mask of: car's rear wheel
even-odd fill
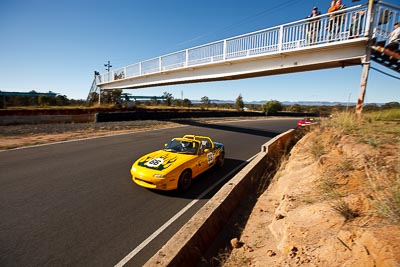
[[[221,153],[218,157],[216,163],[216,167],[218,168],[222,168],[224,164],[224,153]]]
[[[178,190],[183,192],[188,190],[190,188],[192,179],[192,175],[190,170],[185,170],[180,176],[178,182]]]

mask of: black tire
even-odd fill
[[[216,161],[216,167],[218,168],[222,168],[224,164],[224,153],[221,153],[218,157]]]
[[[182,192],[184,192],[188,190],[190,188],[192,179],[192,175],[190,170],[185,170],[180,176],[178,182],[178,190]]]

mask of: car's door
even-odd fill
[[[204,139],[206,140],[201,140],[200,154],[199,159],[199,166],[200,172],[203,172],[210,168],[214,161],[214,155],[212,151],[212,143],[209,141],[211,140]]]

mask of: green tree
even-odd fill
[[[191,107],[192,105],[192,103],[189,99],[185,98],[184,100],[183,98],[182,105],[182,106],[187,107]]]
[[[384,109],[400,108],[400,103],[398,102],[387,102],[389,103],[385,103],[384,106],[383,104],[381,108]]]
[[[108,90],[102,90],[101,93],[101,103],[112,103],[112,96],[110,91]]]
[[[41,106],[49,106],[51,103],[51,97],[50,97],[42,94],[38,96],[38,104]]]
[[[113,103],[120,102],[121,102],[121,99],[122,89],[115,89],[111,91],[111,96]]]
[[[90,105],[94,105],[92,104],[98,103],[99,94],[96,92],[91,92],[89,97],[88,104]],[[67,98],[68,102],[69,105],[70,103],[70,102]]]
[[[210,105],[210,101],[208,97],[207,96],[203,96],[201,99],[201,104],[202,102],[203,106],[208,107]]]
[[[244,107],[244,103],[243,98],[241,94],[239,94],[239,95],[236,99],[235,105],[235,109],[237,109],[239,111],[243,111]]]
[[[287,110],[291,112],[304,112],[304,107],[298,104],[293,104],[295,105],[291,105]]]
[[[163,98],[165,99],[164,102],[167,106],[171,106],[172,104],[173,99],[174,99],[171,93],[165,92],[163,94]]]
[[[263,106],[263,111],[266,112],[277,112],[283,110],[283,106],[279,101],[275,100],[269,100],[271,101],[267,101]]]
[[[182,106],[182,100],[180,99],[173,99],[172,104],[174,106],[178,106],[178,107]]]
[[[372,103],[364,105],[363,110],[363,111],[367,112],[374,111],[378,111],[379,109],[378,105],[374,104],[375,103]]]
[[[65,106],[69,105],[69,101],[67,97],[68,96],[62,95],[57,95],[55,99],[57,107],[58,106]]]
[[[157,99],[158,98],[154,96],[154,97],[151,98],[151,105],[154,106],[158,106],[160,103],[161,102]]]

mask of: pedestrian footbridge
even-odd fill
[[[365,64],[369,64],[371,49],[377,42],[386,40],[395,22],[400,21],[400,7],[389,3],[379,2],[374,4],[354,6],[349,8],[309,19],[305,19],[261,30],[183,50],[123,67],[101,74],[95,75],[95,80],[91,90],[135,89],[156,86],[189,83],[238,79],[305,71]],[[385,65],[400,73],[399,60],[389,56],[390,63]]]

